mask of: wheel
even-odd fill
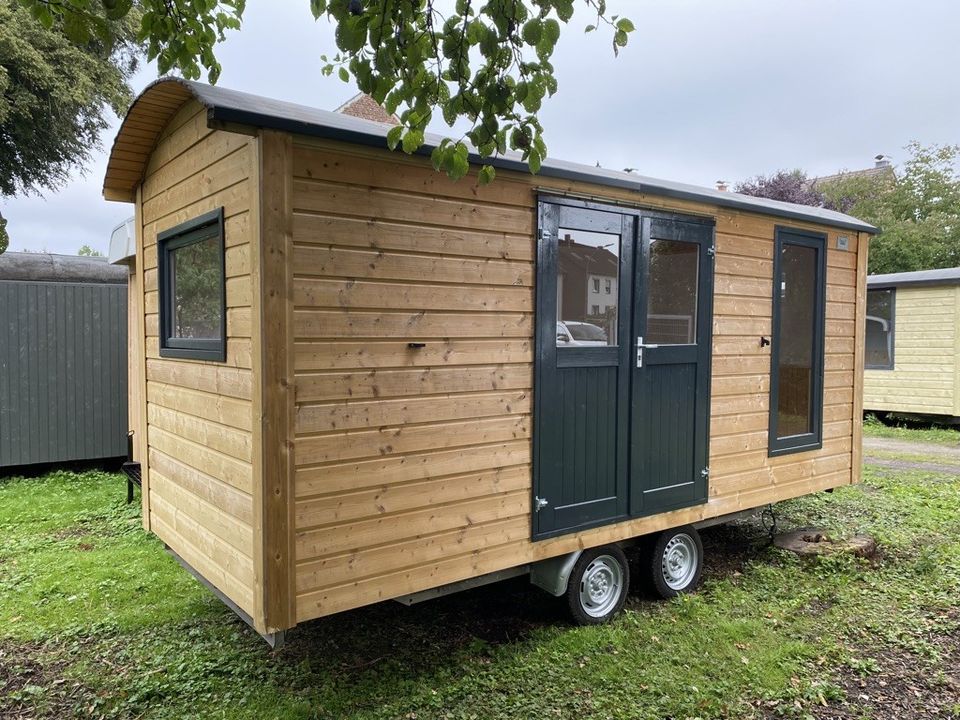
[[[703,547],[698,532],[690,525],[664,531],[657,536],[651,550],[649,567],[653,588],[662,598],[670,598],[694,590],[700,582],[703,562]]]
[[[621,548],[613,545],[585,550],[573,568],[568,583],[566,594],[569,610],[575,623],[579,625],[601,624],[609,620],[621,611],[625,603],[629,586],[629,568],[627,560]]]

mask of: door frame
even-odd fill
[[[628,514],[631,502],[627,496],[627,515],[567,529],[539,532],[537,528],[537,510],[536,501],[540,483],[542,437],[539,431],[543,400],[542,386],[544,357],[547,347],[556,343],[554,324],[540,321],[548,312],[555,311],[556,298],[545,292],[540,274],[557,265],[557,246],[546,229],[546,214],[551,206],[563,206],[623,215],[634,218],[634,252],[633,277],[630,281],[631,304],[623,309],[631,314],[627,335],[631,340],[628,348],[620,348],[631,356],[636,350],[632,317],[635,311],[637,299],[634,295],[637,282],[637,266],[646,271],[648,259],[642,229],[652,218],[708,226],[712,233],[712,241],[708,254],[712,261],[716,258],[715,232],[716,220],[713,216],[686,214],[619,203],[614,200],[605,201],[541,192],[536,195],[537,204],[534,335],[534,384],[532,456],[532,479],[530,495],[531,540],[536,541],[627,521],[637,516]],[[715,275],[713,262],[711,262],[709,276],[701,278],[699,286],[702,291],[706,285],[709,291],[701,296],[706,305],[705,341],[709,350],[706,383],[706,406],[705,455],[709,460],[709,435],[712,371],[712,334]],[[629,448],[624,448],[628,461],[627,473],[629,478]],[[627,401],[632,390],[632,371]],[[628,417],[627,438],[631,431]]]

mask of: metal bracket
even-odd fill
[[[715,245],[711,245],[711,246],[707,248],[707,253],[710,257],[714,258],[716,254],[716,247]]]
[[[704,467],[700,472],[701,477],[705,479],[709,479],[710,471],[709,467]]]
[[[543,509],[547,507],[549,503],[547,499],[535,496],[534,501],[534,511],[539,512]]]

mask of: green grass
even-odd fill
[[[933,424],[924,424],[911,421],[889,419],[882,422],[873,415],[868,415],[864,422],[864,435],[869,437],[888,438],[917,442],[932,443],[960,447],[960,430],[953,426],[948,426]]]
[[[479,718],[699,718],[808,717],[844,699],[843,677],[872,675],[886,654],[897,652],[931,673],[944,662],[940,638],[957,632],[960,619],[960,484],[956,476],[867,469],[862,485],[778,505],[781,527],[817,525],[840,537],[866,531],[881,541],[882,555],[873,562],[846,557],[802,560],[766,545],[759,521],[705,531],[709,573],[702,591],[668,603],[633,595],[624,614],[607,627],[573,628],[566,623],[559,603],[519,579],[408,608],[387,603],[308,623],[290,633],[288,647],[274,653],[164,553],[160,543],[140,530],[138,508],[123,504],[123,482],[115,475],[57,473],[42,479],[0,481],[0,663],[8,665],[6,685],[0,674],[0,717],[6,707],[40,717],[235,718]]]

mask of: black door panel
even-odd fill
[[[705,501],[710,359],[710,324],[712,281],[712,224],[575,201],[541,202],[537,289],[537,343],[533,537],[546,537]]]

